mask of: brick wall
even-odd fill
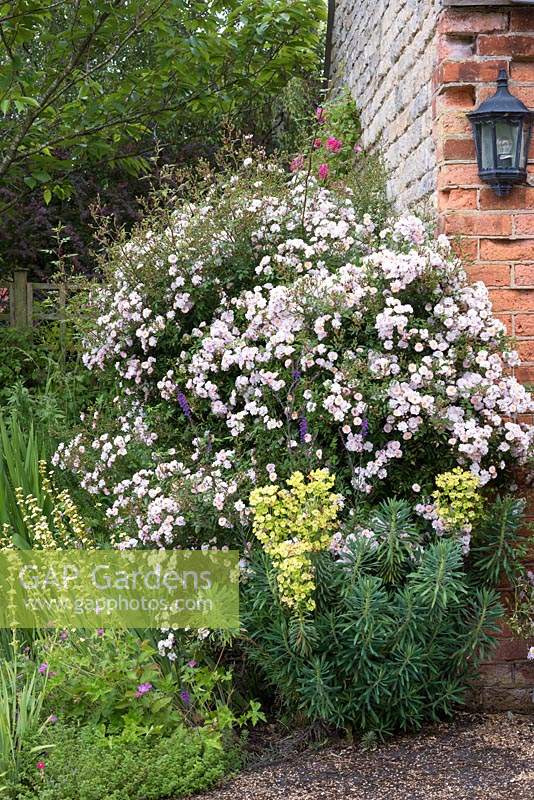
[[[470,262],[469,271],[473,279],[485,281],[491,288],[494,309],[506,324],[509,332],[518,337],[518,348],[525,363],[517,372],[520,379],[534,382],[534,149],[531,150],[532,187],[517,187],[508,197],[498,198],[489,187],[479,182],[475,158],[473,139],[466,113],[495,91],[495,80],[499,67],[507,67],[510,77],[510,89],[530,107],[534,107],[534,9],[490,10],[445,10],[438,24],[438,60],[434,73],[434,102],[436,149],[438,172],[438,202],[443,230],[452,236],[461,236],[460,250]]]
[[[510,90],[530,107],[534,107],[534,8],[490,8],[483,10],[479,8],[445,9],[439,18],[433,79],[434,138],[436,142],[438,219],[442,229],[453,238],[473,280],[482,280],[489,286],[494,309],[515,337],[524,364],[516,370],[517,377],[526,382],[534,381],[534,144],[531,148],[530,185],[515,188],[509,196],[499,199],[487,185],[480,182],[475,161],[474,141],[466,114],[495,91],[495,81],[499,67],[506,68],[510,77]],[[482,666],[476,701],[483,707],[534,711],[534,663],[526,661],[526,643],[513,640],[509,630],[503,629],[500,645],[491,663]]]
[[[360,108],[363,126],[363,142],[366,147],[380,144],[390,175],[389,194],[401,208],[431,196],[435,186],[436,162],[432,135],[431,80],[437,19],[441,6],[439,0],[337,0],[334,24],[331,78],[334,86],[348,85]]]

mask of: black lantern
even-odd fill
[[[533,113],[516,97],[509,92],[506,70],[500,69],[497,81],[497,92],[481,104],[478,109],[468,114],[474,132],[479,173],[482,180],[490,184],[497,196],[504,196],[510,193],[513,186],[526,181],[528,155]]]

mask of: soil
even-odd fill
[[[371,750],[342,740],[334,740],[323,746],[304,744],[302,735],[281,736],[273,729],[264,729],[260,753],[254,756],[246,769],[235,778],[200,796],[195,800],[323,800],[471,800],[534,800],[534,717],[506,713],[487,715],[462,714],[452,723],[426,727],[421,733],[398,736]]]

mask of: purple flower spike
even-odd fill
[[[298,369],[294,369],[292,372],[292,378],[295,383],[299,381],[301,377],[302,374],[300,370]]]
[[[178,391],[177,397],[177,401],[186,418],[190,420],[191,418],[191,410],[187,399],[182,391]]]
[[[366,439],[369,433],[369,422],[367,418],[362,419],[361,430],[361,434],[364,440],[365,439]]]
[[[188,691],[186,690],[182,690],[179,694],[180,697],[182,701],[186,706],[190,705],[191,701],[191,697]]]
[[[305,438],[308,432],[308,425],[306,417],[300,417],[298,424],[300,441],[303,442],[305,441]]]

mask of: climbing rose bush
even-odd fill
[[[444,236],[435,237],[416,216],[406,216],[379,231],[370,216],[356,207],[350,186],[330,188],[299,172],[289,176],[266,159],[247,157],[234,175],[210,179],[194,203],[169,202],[144,223],[131,238],[114,246],[104,267],[104,286],[96,286],[83,301],[84,365],[117,385],[112,407],[88,413],[74,439],[59,446],[54,464],[73,471],[86,489],[105,502],[115,545],[122,548],[236,545],[250,539],[250,495],[254,488],[287,480],[293,472],[328,469],[343,504],[340,519],[358,522],[366,510],[387,496],[405,496],[438,532],[446,527],[433,496],[436,474],[458,467],[472,475],[478,489],[508,486],[511,466],[526,461],[532,449],[533,428],[520,421],[520,415],[534,411],[533,398],[512,374],[519,361],[506,338],[503,324],[493,316],[488,291],[482,283],[471,284]]]

